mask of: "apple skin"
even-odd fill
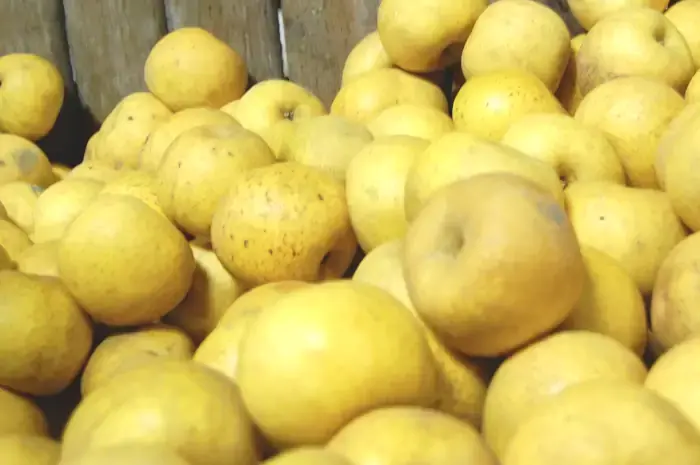
[[[551,195],[533,183],[516,175],[503,173],[489,173],[454,183],[439,191],[430,199],[409,228],[405,239],[404,270],[411,300],[421,317],[447,345],[467,355],[476,356],[496,356],[505,354],[552,330],[565,320],[580,297],[585,279],[585,269],[577,240],[564,210]]]

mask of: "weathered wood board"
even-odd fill
[[[64,0],[67,36],[76,80],[81,98],[98,121],[103,120],[120,99],[130,93],[145,89],[143,78],[143,67],[149,51],[157,41],[166,31],[164,8],[162,0],[136,0],[132,1],[116,0]]]
[[[65,37],[63,18],[63,9],[61,0],[1,0],[0,5],[0,55],[11,53],[32,53],[37,54],[49,60],[56,65],[61,72],[68,88],[73,86],[71,69]]]
[[[326,104],[330,104],[339,86],[341,73],[345,59],[352,48],[362,37],[376,28],[376,17],[379,0],[282,0],[282,6],[286,44],[287,60],[289,64],[289,78],[315,92]]]
[[[165,9],[169,30],[190,26],[202,27],[226,42],[245,57],[251,78],[255,81],[283,77],[281,44],[279,37],[277,1],[271,0],[165,0]]]

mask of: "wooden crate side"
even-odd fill
[[[72,63],[81,98],[98,121],[102,121],[121,98],[133,92],[145,89],[143,74],[144,63],[151,48],[166,31],[165,16],[162,0],[138,0],[134,1],[112,0],[64,0],[66,28]]]
[[[289,78],[315,92],[329,106],[339,87],[341,74],[345,59],[352,48],[362,37],[376,28],[376,17],[379,0],[282,0],[282,6]]]
[[[80,161],[86,141],[93,129],[90,119],[82,107],[76,92],[69,56],[64,25],[64,14],[61,0],[2,0],[0,4],[0,55],[12,53],[30,53],[39,55],[51,61],[61,72],[66,89],[64,102],[55,125],[48,135],[37,143],[52,161],[74,165]]]
[[[60,0],[2,0],[0,4],[0,55],[12,53],[31,53],[39,55],[49,60],[56,65],[61,72],[67,87],[73,87],[72,75],[63,25],[63,8]]]
[[[204,28],[229,44],[238,52],[245,57],[250,77],[256,82],[266,79],[282,77],[282,57],[278,23],[278,2],[271,0],[202,0],[198,1],[186,0],[164,0],[169,30],[190,26],[196,26]]]

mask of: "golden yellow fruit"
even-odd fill
[[[7,252],[4,247],[0,243],[0,270],[12,270],[16,268],[15,262],[11,260]]]
[[[649,7],[653,8],[659,11],[664,11],[670,0],[569,0],[568,5],[574,17],[584,29],[589,30],[598,22],[602,19],[624,9],[632,8]]]
[[[368,252],[383,243],[404,236],[408,225],[405,211],[404,198],[406,179],[416,157],[428,147],[429,143],[425,140],[409,136],[396,135],[379,137],[369,144],[354,157],[348,166],[346,180],[346,190],[348,210],[354,231],[363,250]]]
[[[685,99],[688,104],[696,103],[700,101],[700,76],[700,72],[696,72],[696,73],[693,77],[689,83],[685,93]]]
[[[233,302],[224,313],[216,327],[202,342],[194,353],[193,360],[219,372],[231,379],[236,380],[239,355],[241,342],[250,325],[261,311],[289,293],[310,284],[300,281],[279,281],[259,286],[245,293]]]
[[[45,153],[36,145],[28,140],[16,135],[0,133],[0,185],[15,181],[23,181],[43,187],[47,187],[56,181],[53,174],[50,162]]]
[[[450,132],[454,129],[454,124],[451,118],[444,112],[431,107],[408,104],[400,104],[386,108],[366,123],[368,128],[375,138],[386,136],[401,135],[411,136],[432,141],[438,139],[444,134]]]
[[[182,110],[175,113],[151,131],[139,154],[138,169],[153,173],[157,172],[166,151],[176,138],[189,129],[207,125],[232,125],[239,126],[236,120],[228,114],[216,109],[207,107],[196,107]]]
[[[683,415],[667,401],[637,383],[607,380],[595,380],[570,387],[539,408],[517,431],[502,461],[502,465],[562,465],[591,465],[633,463],[637,465],[656,465],[661,464],[692,465],[700,462],[700,435]]]
[[[667,350],[697,334],[700,329],[700,320],[694,304],[700,291],[698,287],[700,276],[698,269],[700,265],[700,233],[694,233],[681,241],[665,256],[661,265],[653,288],[650,313],[651,317],[651,327],[658,349]]]
[[[610,256],[591,247],[583,246],[581,250],[586,268],[587,276],[582,296],[567,319],[559,328],[565,330],[587,330],[610,336],[640,356],[644,354],[647,343],[647,317],[643,298],[634,281],[626,270]]]
[[[563,209],[553,197],[533,183],[517,175],[506,173],[491,173],[476,176],[441,189],[428,202],[410,226],[405,239],[404,270],[411,299],[419,314],[445,344],[467,355],[480,356],[495,356],[504,354],[553,329],[564,321],[581,295],[585,279],[585,269],[574,231]]]
[[[649,7],[622,8],[605,17],[588,32],[577,55],[577,78],[583,97],[604,83],[619,77],[645,77],[665,84],[682,94],[695,71],[692,55],[684,38],[675,26],[659,11]]]
[[[585,126],[567,114],[527,114],[512,124],[502,138],[500,142],[529,156],[547,163],[555,169],[563,183],[568,184],[578,181],[607,181],[623,185],[627,182],[616,151],[603,132],[597,129]]]
[[[397,406],[376,409],[354,419],[336,434],[327,445],[328,450],[341,454],[356,465],[389,465],[415,463],[430,463],[439,464],[458,463],[478,465],[497,465],[498,461],[479,435],[478,431],[472,426],[446,414],[425,408],[406,406]]]
[[[563,194],[562,185],[556,171],[548,163],[527,156],[521,152],[505,145],[460,132],[453,132],[445,135],[433,143],[416,157],[408,173],[405,188],[405,212],[409,222],[414,220],[428,200],[442,188],[457,181],[467,179],[480,174],[502,172],[515,174],[533,182],[553,196],[555,200],[563,205]]]
[[[408,104],[431,107],[447,113],[448,104],[445,95],[437,85],[400,69],[388,68],[369,71],[352,80],[340,89],[331,106],[331,114],[340,115],[357,122],[366,123],[387,108],[399,104]]]
[[[22,272],[27,274],[59,278],[58,261],[58,241],[53,241],[32,245],[26,249],[18,256],[16,261],[17,269]]]
[[[188,336],[179,329],[159,324],[160,325],[144,326],[134,331],[109,335],[95,348],[86,365],[81,378],[81,393],[85,397],[97,389],[110,383],[120,374],[146,364],[164,360],[190,360],[194,350],[194,345]]]
[[[105,119],[100,128],[100,137],[96,140],[94,148],[95,152],[92,156],[104,163],[119,169],[124,168],[135,169],[139,167],[139,154],[151,132],[169,118],[173,114],[165,105],[152,94],[148,92],[135,92],[124,97],[115,107]]]
[[[685,40],[691,53],[696,70],[700,65],[700,33],[698,33],[697,24],[700,20],[700,1],[696,0],[684,0],[674,4],[665,12],[665,16],[679,31]]]
[[[645,382],[645,386],[671,402],[692,422],[696,429],[700,432],[700,403],[696,394],[700,388],[700,372],[696,362],[700,354],[700,338],[694,335],[659,357],[652,366]]]
[[[65,179],[86,179],[106,183],[115,180],[123,175],[127,170],[118,170],[102,161],[93,159],[94,160],[86,160],[79,164],[67,175]]]
[[[488,4],[487,0],[452,1],[446,0],[414,0],[409,3],[399,0],[383,0],[378,8],[377,29],[387,54],[393,62],[402,68],[414,72],[426,72],[440,70],[459,62],[460,53],[478,17],[486,8]]]
[[[0,202],[4,207],[7,213],[7,217],[19,227],[27,234],[31,234],[34,226],[34,210],[39,196],[45,189],[41,187],[24,181],[15,181],[0,185]]]
[[[158,200],[167,216],[188,233],[195,236],[209,236],[211,227],[212,218],[219,201],[230,189],[236,176],[247,170],[272,164],[275,160],[275,156],[261,137],[251,131],[235,125],[208,125],[194,128],[182,133],[166,152],[158,170],[156,190]]]
[[[700,140],[697,132],[700,127],[700,105],[691,103],[680,112],[667,128],[659,142],[655,164],[655,170],[659,184],[666,192],[677,214],[687,227],[694,231],[700,230],[700,206],[698,200],[700,195],[699,176],[694,168],[696,148]]]
[[[47,437],[39,436],[11,435],[0,436],[0,462],[4,465],[58,465],[61,453],[61,448],[60,443]]]
[[[173,465],[193,465],[189,463],[172,449],[166,446],[159,445],[127,444],[126,445],[108,446],[88,451],[74,458],[62,460],[59,465]]]
[[[99,140],[102,134],[98,131],[93,133],[86,143],[86,145],[83,157],[83,162],[88,161],[93,161],[97,159],[96,147],[99,143]]]
[[[616,184],[603,182],[581,182],[570,185],[565,191],[568,215],[580,244],[589,246],[607,254],[620,263],[633,279],[642,293],[646,295],[650,293],[662,262],[673,247],[685,237],[685,232],[666,194],[655,190],[628,187]]]
[[[90,321],[74,301],[58,279],[27,275],[14,271],[0,271],[0,307],[4,316],[3,323],[0,327],[0,357],[3,361],[0,367],[0,384],[20,392],[36,395],[49,395],[58,393],[68,386],[79,372],[89,353],[92,341],[92,330]]]
[[[64,100],[64,85],[62,77],[57,68],[49,61],[44,58],[34,54],[22,53],[11,53],[0,57],[0,81],[2,85],[0,89],[0,132],[10,133],[32,140],[37,140],[45,136],[52,128],[57,118]]]
[[[569,114],[573,115],[578,107],[582,98],[581,91],[577,81],[577,67],[576,58],[582,43],[585,38],[585,34],[579,34],[571,39],[570,43],[571,51],[566,69],[563,75],[555,95]]]
[[[474,76],[512,69],[520,69],[530,72],[543,82],[552,93],[556,90],[566,68],[571,51],[569,30],[561,17],[545,4],[530,0],[513,0],[506,2],[494,2],[478,17],[464,47],[461,58],[462,71],[467,80]]]
[[[278,156],[282,160],[295,162],[318,168],[331,174],[341,182],[345,181],[347,167],[355,155],[373,140],[373,135],[364,125],[341,116],[331,115],[322,115],[297,122],[290,134],[286,144]]]
[[[204,106],[217,108],[242,96],[248,84],[248,77],[246,65],[242,57],[228,45],[209,32],[199,27],[183,27],[174,30],[162,37],[152,48],[146,60],[144,71],[145,82],[149,90],[173,111],[179,111],[184,109]]]
[[[301,447],[284,451],[265,461],[260,465],[355,465],[343,456],[325,448],[317,447],[310,447]]]
[[[237,377],[243,398],[254,421],[273,445],[284,448],[300,445],[324,444],[341,428],[358,415],[374,408],[390,405],[432,405],[437,399],[437,375],[430,350],[420,325],[401,303],[389,294],[373,286],[353,281],[332,281],[297,290],[268,307],[254,320],[242,342]]]
[[[78,458],[80,454],[107,446],[131,445],[135,446],[156,445],[166,446],[192,464],[227,465],[231,464],[250,465],[257,463],[253,427],[235,385],[222,376],[191,361],[160,360],[120,374],[85,398],[74,411],[64,430],[62,460]]]
[[[61,180],[65,178],[71,170],[72,168],[63,164],[59,163],[51,163],[52,167],[52,171],[56,180]]]
[[[617,341],[605,335],[587,331],[563,331],[540,340],[517,352],[500,365],[490,383],[485,400],[483,432],[485,439],[502,461],[509,443],[520,426],[535,412],[562,391],[586,381],[602,379],[628,381],[642,385],[647,373],[646,367],[637,355]]]
[[[546,86],[534,75],[524,70],[513,69],[480,74],[469,79],[461,88],[455,98],[453,106],[453,117],[456,129],[494,141],[499,141],[512,123],[528,113],[567,113]]]
[[[144,203],[128,196],[112,195],[99,195],[69,226],[59,244],[58,261],[61,278],[84,309],[97,321],[111,325],[122,326],[151,323],[169,312],[184,298],[191,284],[195,267],[195,262],[189,244],[178,230],[166,219]]]
[[[331,175],[315,168],[292,162],[284,162],[243,172],[227,195],[220,202],[212,219],[211,237],[214,251],[224,266],[237,278],[251,285],[284,280],[312,281],[343,276],[355,253],[356,243],[350,224],[343,185]]]
[[[486,391],[486,383],[483,372],[476,364],[446,347],[426,325],[422,324],[439,373],[439,401],[436,408],[472,424],[477,429],[481,429],[482,414]],[[369,252],[359,264],[353,276],[353,280],[373,285],[386,291],[403,303],[419,319],[409,295],[403,271],[403,240],[395,240],[383,244]]]
[[[158,179],[153,174],[142,171],[126,171],[115,179],[106,183],[103,188],[99,191],[100,195],[104,194],[121,195],[133,197],[141,201],[159,213],[165,216],[163,209],[157,197],[156,186]]]
[[[192,250],[196,265],[191,287],[186,297],[170,312],[164,317],[164,321],[180,328],[186,332],[196,344],[201,343],[214,329],[226,310],[245,290],[244,285],[230,274],[223,266],[213,251],[208,248],[191,245]]]
[[[0,417],[0,437],[7,435],[40,436],[48,436],[48,427],[46,419],[43,412],[30,400],[5,388],[0,387],[0,409],[3,413]]]
[[[654,168],[657,150],[662,135],[672,120],[683,109],[685,102],[682,96],[664,83],[642,77],[624,77],[609,81],[595,89],[581,101],[574,118],[583,125],[599,129],[606,135],[614,147],[632,187],[658,188],[657,178]]]
[[[356,77],[373,70],[393,67],[393,63],[387,54],[382,44],[378,31],[373,31],[368,34],[353,46],[345,61],[341,78],[341,86],[345,85]]]
[[[103,188],[105,184],[97,180],[71,177],[52,185],[41,194],[37,200],[34,210],[34,226],[30,237],[34,243],[43,243],[58,240],[62,238],[67,228],[79,214],[91,204]]]
[[[0,245],[5,250],[11,261],[16,261],[24,251],[31,247],[32,243],[27,235],[18,227],[13,223],[7,220],[0,220]]]
[[[326,107],[321,100],[308,90],[290,81],[282,79],[268,79],[260,82],[251,87],[237,103],[233,114],[243,127],[260,135],[270,147],[276,156],[283,150],[288,136],[293,129],[292,123],[327,113]]]
[[[695,103],[689,102],[670,122],[660,138],[655,163],[655,168],[657,175],[657,181],[662,189],[666,190],[666,176],[665,169],[666,159],[677,147],[676,141],[678,140],[679,136],[690,131],[686,129],[692,128],[696,124],[696,120],[700,115],[700,103]]]

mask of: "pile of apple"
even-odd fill
[[[682,0],[669,8],[664,0],[570,0],[570,9],[587,32],[572,38],[561,17],[534,0],[382,0],[377,30],[358,43],[347,58],[340,88],[329,109],[310,91],[288,80],[272,79],[248,86],[246,63],[237,52],[202,28],[179,28],[155,44],[145,64],[146,91],[124,96],[89,141],[81,164],[73,168],[52,164],[35,143],[52,128],[63,101],[63,83],[54,65],[37,56],[17,53],[0,59],[0,463],[15,465],[367,465],[459,464],[480,465],[700,465],[700,128],[700,10],[700,0]],[[58,437],[49,438],[49,419],[33,399],[68,392],[77,381],[82,397]],[[457,75],[450,96],[437,83],[447,70]]]

